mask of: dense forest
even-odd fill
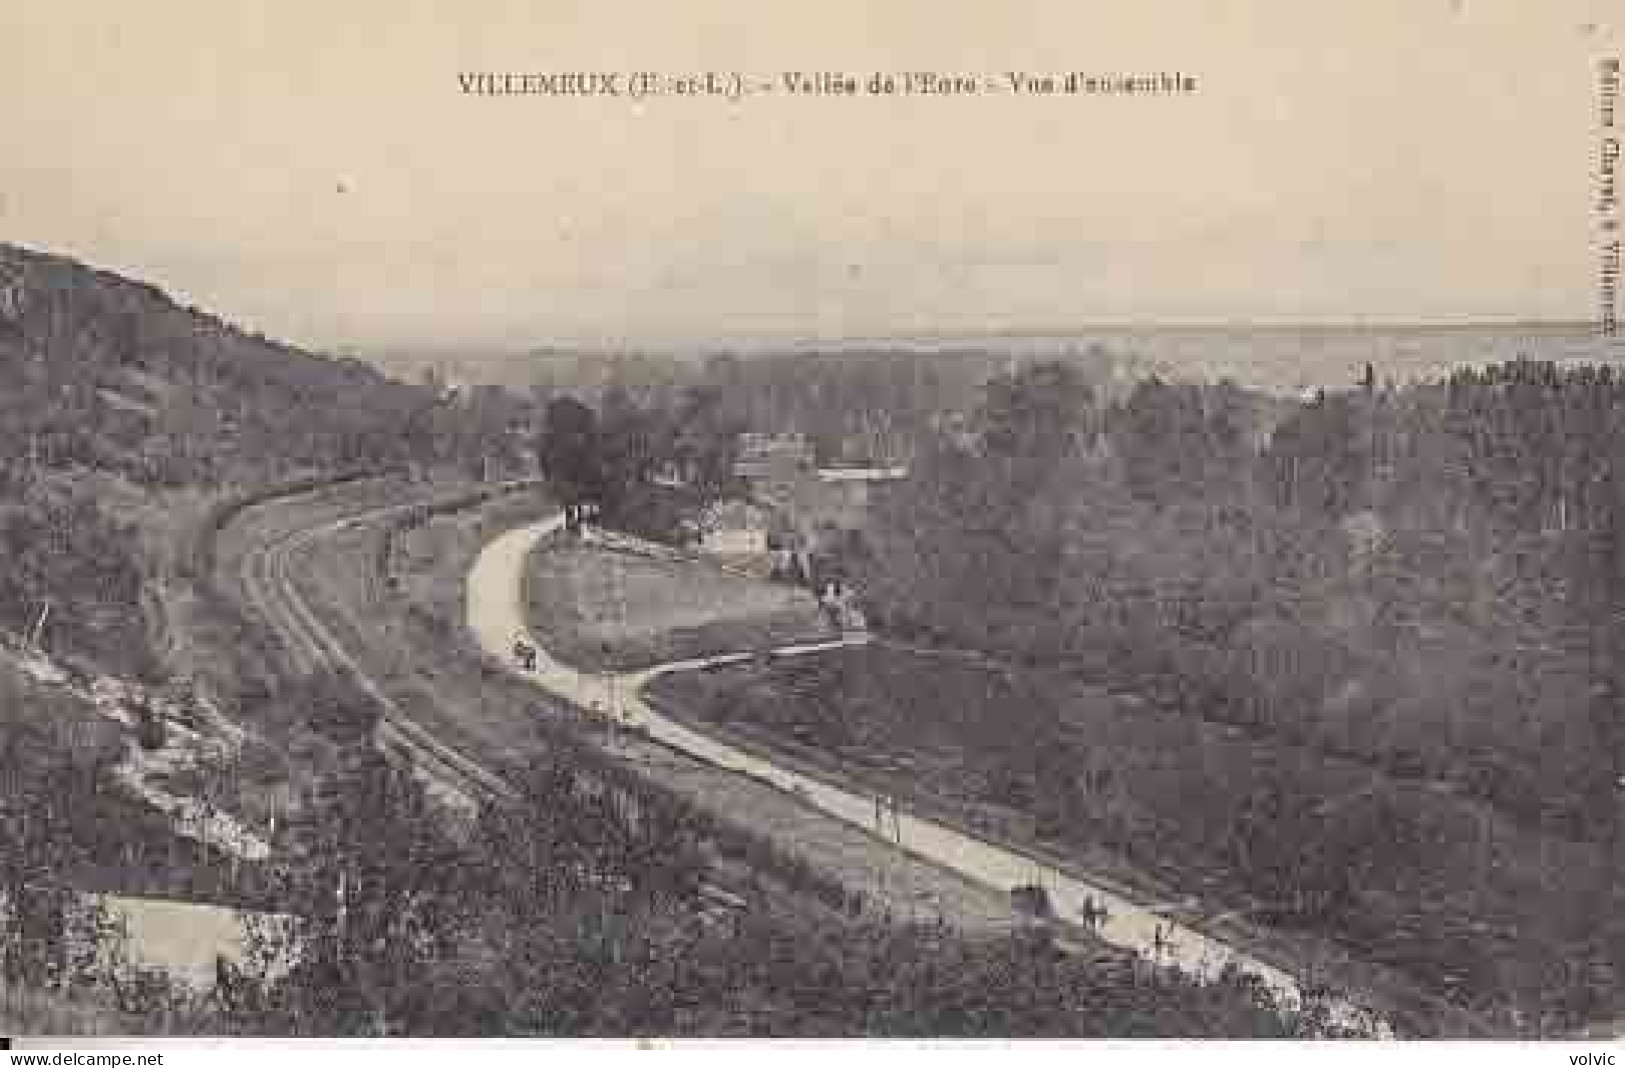
[[[1625,939],[1617,924],[1622,771],[1621,670],[1625,663],[1625,557],[1620,544],[1625,379],[1611,369],[1518,361],[1401,389],[1379,386],[1371,370],[1359,388],[1316,396],[1282,413],[1233,386],[1143,381],[1124,400],[1103,402],[1068,367],[1038,366],[990,381],[967,434],[941,439],[915,463],[910,480],[880,502],[858,558],[842,564],[861,575],[873,618],[895,636],[984,651],[1033,668],[1057,669],[1151,697],[1162,707],[1364,764],[1397,780],[1426,782],[1485,801],[1539,837],[1588,846],[1600,861],[1569,874],[1596,885],[1582,927],[1597,965],[1574,984],[1615,991],[1611,975],[1625,963]],[[1263,812],[1276,832],[1278,863],[1256,854],[1242,864],[1265,897],[1285,898],[1315,866],[1290,861],[1324,837],[1324,820],[1286,820],[1325,801],[1309,778],[1265,780],[1228,817],[1240,849]],[[1037,756],[1053,777],[1039,794],[1068,795],[1071,772]],[[1408,829],[1388,822],[1381,834],[1398,849]],[[1338,904],[1321,898],[1304,904],[1310,912]]]
[[[874,524],[868,585],[884,618],[978,648],[1003,650],[1025,659],[1074,659],[1110,676],[1171,687],[1205,715],[1278,729],[1401,768],[1446,775],[1572,837],[1611,834],[1617,750],[1613,730],[1622,576],[1617,524],[1625,383],[1607,369],[1561,372],[1547,364],[1523,363],[1457,374],[1444,384],[1322,396],[1293,412],[1262,440],[1244,391],[1148,380],[1122,404],[1096,409],[1063,368],[1042,368],[991,383],[974,441],[946,442],[921,461],[905,490],[887,497]]]
[[[299,468],[363,466],[402,460],[406,449],[398,430],[409,414],[432,399],[416,387],[392,382],[361,361],[326,359],[243,332],[205,313],[177,305],[154,288],[59,258],[0,245],[0,285],[8,295],[0,304],[0,428],[11,463],[51,468],[75,464],[120,474],[141,486],[265,481]]]

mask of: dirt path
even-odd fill
[[[1019,885],[1042,884],[1059,917],[1080,924],[1090,904],[1107,908],[1107,918],[1094,929],[1106,941],[1199,976],[1215,977],[1228,966],[1256,975],[1284,1005],[1301,1003],[1300,987],[1290,975],[1105,888],[935,821],[878,806],[874,796],[857,793],[736,748],[662,716],[641,697],[642,687],[656,675],[749,658],[749,653],[676,662],[643,671],[618,674],[581,672],[540,650],[534,670],[522,673],[514,663],[511,650],[520,638],[537,647],[525,622],[521,589],[525,560],[540,540],[561,529],[561,516],[505,533],[488,544],[469,574],[466,605],[468,624],[485,651],[548,692],[587,709],[613,715],[661,743],[722,768],[765,782],[848,824],[885,835],[899,848],[1005,894]],[[1350,1001],[1338,1000],[1331,1007],[1340,1025],[1386,1031],[1386,1025],[1372,1025],[1369,1011]],[[867,639],[777,649],[774,655],[800,655]]]

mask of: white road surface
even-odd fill
[[[745,752],[660,715],[641,698],[642,686],[659,674],[750,658],[750,653],[670,663],[642,671],[619,674],[582,672],[551,657],[529,633],[522,603],[522,580],[526,559],[539,540],[562,528],[562,515],[504,533],[485,546],[469,574],[466,607],[468,624],[485,651],[542,689],[583,708],[606,713],[618,709],[624,723],[644,728],[652,738],[712,763],[780,786],[829,815],[872,831],[877,830],[875,797],[834,785]],[[932,820],[900,812],[894,823],[887,812],[883,832],[905,850],[949,868],[977,882],[1004,891],[1026,884],[1042,885],[1059,917],[1081,924],[1088,899],[1107,908],[1109,916],[1097,930],[1102,939],[1200,977],[1214,977],[1228,964],[1259,977],[1286,1007],[1300,1004],[1300,987],[1290,975],[1111,892],[1021,854],[981,840]],[[1343,1025],[1388,1035],[1389,1029],[1352,1002],[1335,1002],[1333,1016]],[[539,650],[535,671],[521,672],[511,651],[521,637]],[[864,640],[860,639],[774,650],[777,656],[813,652]]]

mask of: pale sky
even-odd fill
[[[752,0],[582,0],[144,0],[8,0],[0,15],[0,237],[136,275],[254,329],[322,348],[432,346],[1059,330],[1105,323],[1592,318],[1596,309],[1597,59],[1625,48],[1608,3],[1588,0],[1188,0],[987,0],[821,0],[793,5]],[[1199,80],[1193,97],[686,99],[475,98],[458,93],[459,71],[633,71],[737,71],[774,79],[783,71],[1145,72],[1182,71]]]

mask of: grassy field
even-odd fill
[[[741,577],[704,562],[677,563],[552,540],[532,556],[526,576],[525,592],[532,629],[543,645],[573,667],[630,670],[668,661],[828,638],[830,633],[811,595],[802,589]]]
[[[1602,859],[1588,847],[1537,836],[1467,799],[1385,779],[1360,766],[1316,756],[1288,744],[1171,713],[1069,679],[871,646],[778,663],[664,676],[650,688],[660,706],[749,742],[769,745],[837,774],[913,796],[916,806],[992,835],[1072,858],[1153,894],[1197,895],[1210,910],[1229,909],[1330,939],[1358,957],[1393,968],[1457,1003],[1485,1010],[1510,1004],[1538,1014],[1570,984],[1586,931],[1581,920]],[[1352,894],[1314,919],[1294,916],[1266,894],[1233,845],[1236,821],[1267,780],[1312,803],[1278,817],[1283,841],[1297,834],[1338,852],[1325,860],[1352,872]],[[1375,842],[1349,836],[1379,798],[1383,819]],[[1316,800],[1334,801],[1316,816]]]

